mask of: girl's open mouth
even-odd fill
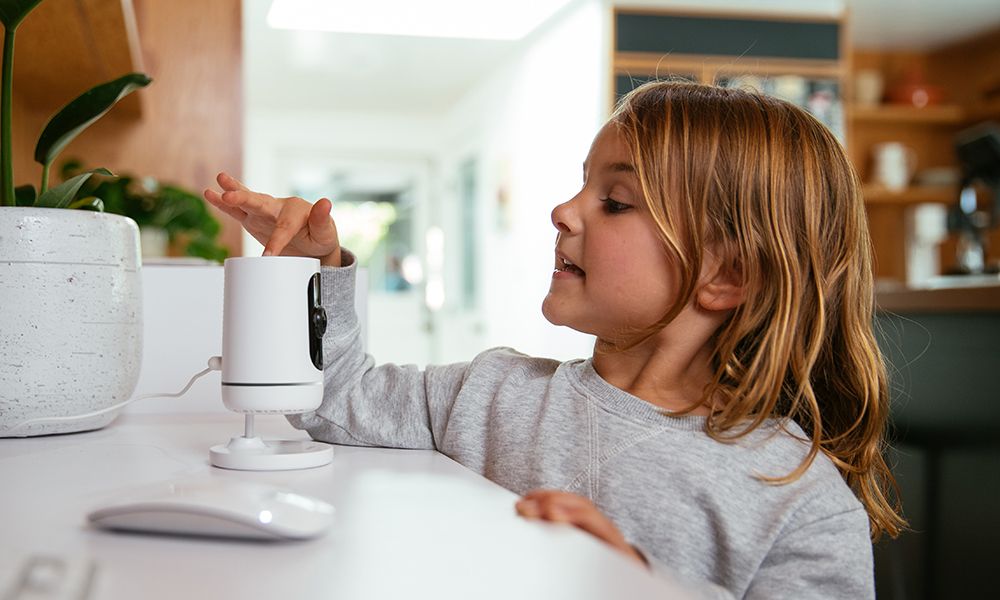
[[[557,267],[557,271],[569,273],[583,277],[585,276],[585,272],[577,266],[571,262],[564,258],[561,258],[562,265],[561,269]]]

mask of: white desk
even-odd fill
[[[352,599],[397,598],[573,598],[680,598],[682,592],[585,534],[568,526],[526,521],[514,514],[516,496],[436,452],[337,447],[332,465],[310,470],[279,472],[238,472],[213,468],[207,463],[208,448],[242,432],[243,419],[237,414],[126,414],[106,429],[87,433],[24,439],[0,439],[0,596],[5,598],[14,575],[29,556],[39,554],[94,561],[99,569],[89,597],[94,600],[137,599],[299,598],[320,597]],[[198,476],[269,483],[326,499],[337,508],[337,524],[327,536],[306,542],[261,543],[106,532],[88,526],[84,515],[123,488],[139,484]],[[305,438],[280,416],[258,416],[257,431],[266,437]]]

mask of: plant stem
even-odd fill
[[[38,193],[39,196],[46,191],[48,183],[49,172],[50,164],[45,164],[43,165],[40,189]]]
[[[14,41],[16,25],[5,29],[4,38],[2,73],[2,104],[0,104],[0,205],[7,206],[15,206],[12,157],[12,136],[11,132],[12,120],[12,86]]]

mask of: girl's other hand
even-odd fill
[[[527,518],[536,518],[549,521],[567,523],[579,528],[595,536],[622,553],[646,566],[649,566],[642,554],[627,542],[623,535],[611,521],[587,498],[570,493],[556,490],[534,490],[525,495],[515,506],[518,514]]]
[[[240,182],[226,173],[219,173],[217,181],[223,192],[207,189],[203,193],[207,201],[235,219],[256,239],[265,246],[263,256],[302,256],[319,258],[324,266],[341,266],[341,250],[335,223],[330,214],[333,204],[326,198],[318,200],[314,205],[298,197],[278,198],[251,191]]]

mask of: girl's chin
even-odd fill
[[[542,304],[541,309],[543,316],[547,321],[554,325],[562,325],[558,318],[558,311],[556,311],[550,307],[549,298],[547,295]]]
[[[566,320],[566,315],[560,310],[557,302],[552,297],[551,291],[544,299],[541,307],[544,318],[552,324],[558,326],[569,326]]]
[[[559,308],[554,301],[553,303],[548,295],[542,305],[542,313],[545,319],[550,323],[556,326],[563,326],[588,335],[595,335],[585,327],[581,327],[578,322]]]

